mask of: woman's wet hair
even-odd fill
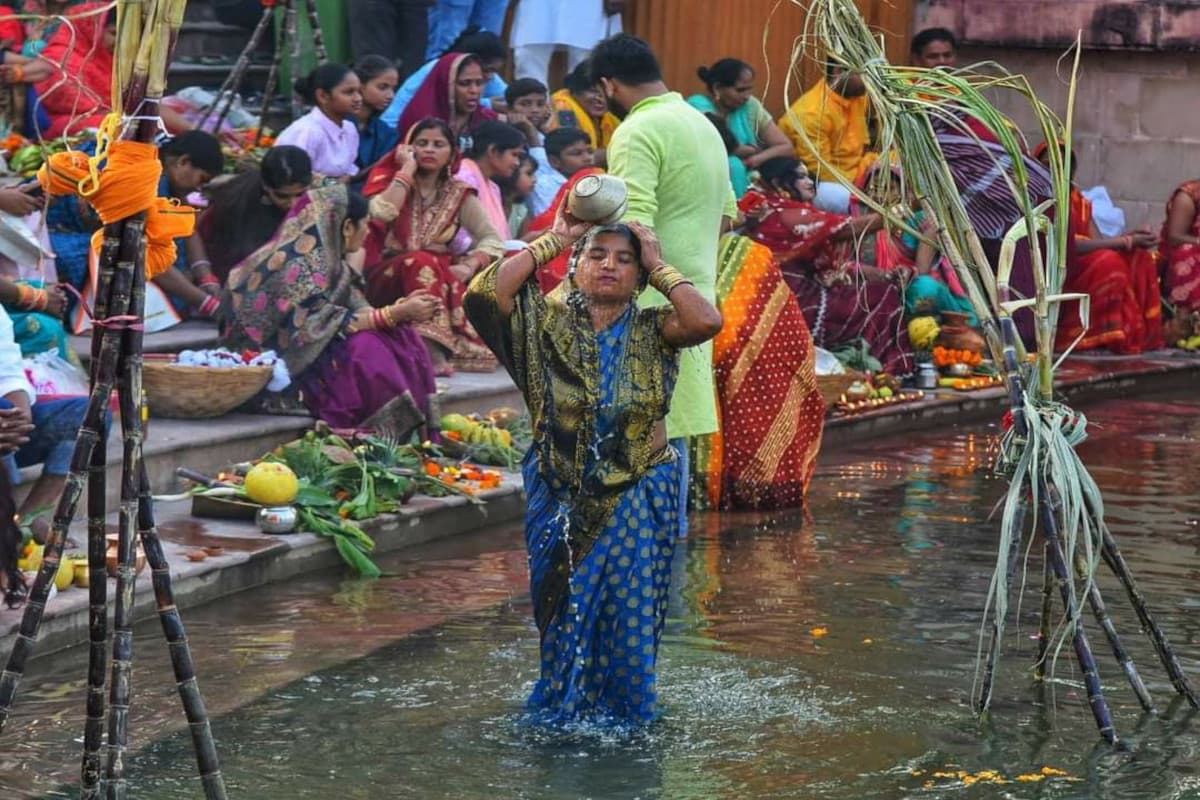
[[[697,69],[697,74],[701,81],[706,85],[710,92],[719,87],[729,87],[737,84],[743,72],[748,71],[753,72],[752,65],[735,58],[725,58],[718,61],[711,66],[702,66]]]
[[[498,151],[505,151],[514,149],[523,148],[526,144],[525,136],[517,129],[511,125],[495,120],[490,120],[480,125],[473,133],[473,141],[470,156],[476,159],[486,156],[489,150],[494,147]]]
[[[162,158],[186,156],[192,166],[214,176],[221,174],[224,170],[225,161],[220,141],[210,133],[200,130],[190,130],[170,139],[160,146],[159,151]]]
[[[355,61],[352,69],[363,83],[369,82],[390,71],[399,71],[396,62],[379,55],[365,55]]]
[[[294,86],[295,91],[303,100],[311,105],[316,104],[317,92],[322,91],[330,93],[352,73],[351,68],[343,64],[327,63],[317,67],[306,76],[296,79]]]

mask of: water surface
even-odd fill
[[[536,631],[531,622],[519,528],[492,530],[383,559],[395,575],[372,583],[333,572],[241,594],[185,614],[233,798],[666,798],[1173,798],[1200,797],[1200,727],[1189,709],[1179,705],[1114,580],[1101,583],[1162,713],[1143,715],[1093,625],[1092,638],[1125,749],[1100,746],[1075,668],[1064,652],[1049,686],[1031,680],[1041,567],[1035,558],[1019,616],[1011,624],[991,719],[979,721],[970,710],[981,610],[995,555],[996,525],[986,519],[1005,486],[988,472],[996,428],[973,426],[870,442],[824,454],[807,514],[700,515],[676,557],[670,617],[659,663],[663,720],[636,736],[589,730],[546,733],[522,725],[521,704],[537,673]],[[1188,671],[1200,681],[1200,599],[1195,594],[1200,497],[1194,487],[1200,400],[1115,401],[1086,409],[1098,426],[1081,451],[1105,491],[1112,526]],[[35,661],[0,750],[0,782],[6,798],[76,796],[70,782],[77,771],[85,654],[75,651]],[[133,731],[133,796],[166,800],[201,797],[156,624],[139,628]]]

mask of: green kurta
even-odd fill
[[[643,222],[655,230],[661,242],[664,261],[680,270],[710,302],[714,302],[721,217],[736,215],[736,205],[729,177],[727,154],[722,138],[711,122],[673,91],[638,103],[614,133],[607,152],[609,172],[622,178],[628,186],[629,202],[625,220]],[[667,425],[670,438],[708,434],[719,430],[713,375],[711,342],[681,351],[680,369]],[[667,299],[651,288],[642,293],[642,306],[666,305]]]

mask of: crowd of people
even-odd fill
[[[975,315],[965,291],[928,238],[889,228],[846,188],[894,165],[873,148],[869,103],[861,77],[835,65],[778,120],[755,96],[754,68],[731,56],[696,71],[704,90],[686,98],[669,88],[648,44],[618,30],[621,3],[589,0],[571,20],[521,0],[514,29],[515,81],[500,78],[510,47],[495,33],[505,2],[362,2],[353,37],[373,43],[353,65],[324,64],[294,84],[312,110],[286,127],[258,165],[226,177],[219,140],[181,120],[163,119],[175,135],[161,146],[163,197],[207,200],[195,233],[180,244],[176,266],[154,280],[145,325],[152,331],[189,316],[215,320],[226,347],[276,351],[289,368],[291,387],[262,401],[264,411],[304,410],[338,428],[364,427],[391,412],[431,416],[437,376],[505,368],[524,395],[533,419],[534,444],[524,466],[535,617],[542,635],[542,676],[530,704],[552,721],[599,713],[635,721],[653,718],[655,663],[674,539],[686,533],[688,507],[800,506],[819,450],[825,407],[815,381],[814,350],[862,346],[893,376],[912,374],[915,354],[905,324],[915,316]],[[1068,310],[1059,344],[1132,353],[1163,346],[1163,308],[1182,318],[1200,312],[1200,182],[1188,182],[1172,196],[1161,235],[1145,230],[1100,233],[1083,192],[1073,191],[1067,290],[1092,295],[1090,322]],[[114,20],[103,4],[82,4],[71,30],[48,31],[44,50],[5,53],[7,81],[29,83],[49,137],[96,125],[106,115]],[[19,354],[64,348],[70,296],[19,267],[0,280],[0,377]],[[960,186],[972,186],[967,211],[990,257],[1018,213],[992,172],[991,143],[946,128],[938,138]],[[41,453],[51,483],[62,469],[61,444],[32,435],[39,419],[56,432],[80,409],[33,405],[34,392],[12,376],[0,405],[0,448],[23,464]],[[51,203],[46,222],[60,282],[87,296],[96,276],[90,241],[99,224],[86,205],[68,197]],[[600,174],[618,177],[626,197],[620,221],[592,226],[571,213],[572,190]],[[913,39],[914,65],[954,68],[954,34],[934,28]],[[0,189],[0,210],[22,217],[38,212],[42,201],[29,186]],[[936,228],[910,196],[877,199],[907,216],[913,232]],[[1053,142],[1027,154],[1032,191],[1050,195],[1045,159]],[[546,84],[554,49],[566,48],[570,74],[553,93]],[[1031,291],[1027,252],[1014,268],[1014,289]]]

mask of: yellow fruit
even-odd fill
[[[250,469],[245,478],[244,486],[247,496],[255,502],[265,506],[280,506],[290,504],[297,496],[299,487],[297,478],[290,468],[279,462],[261,462]]]
[[[915,317],[910,321],[908,327],[909,336],[914,347],[920,350],[928,350],[933,346],[940,332],[937,322],[932,316]]]
[[[886,386],[879,389],[878,392],[879,397],[886,399],[893,397],[894,393],[892,389]]]
[[[63,591],[71,586],[74,581],[75,566],[70,560],[63,559],[55,576],[54,581],[55,586],[59,591]]]
[[[505,429],[500,429],[499,433],[504,447],[511,448],[513,443],[513,438],[511,432]]]
[[[1200,349],[1200,335],[1190,337],[1186,342],[1185,347],[1190,350]]]

